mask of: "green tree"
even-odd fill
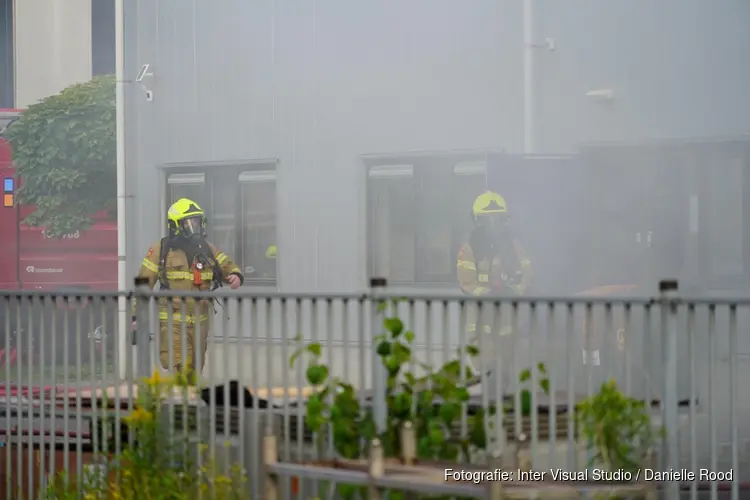
[[[113,75],[97,76],[88,82],[72,85],[59,94],[47,97],[22,112],[20,118],[7,129],[6,136],[12,147],[13,159],[18,173],[22,179],[22,185],[18,192],[18,202],[36,207],[23,221],[30,226],[43,227],[51,237],[89,228],[92,223],[91,215],[104,210],[113,215],[116,204],[116,149],[115,82]]]

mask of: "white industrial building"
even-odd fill
[[[247,270],[246,291],[319,292],[360,292],[375,274],[405,289],[455,290],[455,247],[469,225],[470,200],[489,183],[503,192],[542,280],[562,268],[576,273],[581,251],[611,268],[642,268],[638,259],[657,247],[669,257],[646,268],[652,281],[687,269],[693,282],[721,292],[750,289],[750,99],[746,98],[750,80],[750,3],[746,0],[412,0],[390,1],[301,0],[124,0],[125,149],[127,217],[127,276],[134,275],[148,247],[164,234],[166,206],[178,196],[194,197],[209,213],[210,238]],[[113,0],[0,0],[0,107],[23,107],[70,84],[114,69]],[[236,378],[251,364],[265,384],[289,382],[278,326],[253,333],[230,311],[229,332],[217,320],[206,368]],[[621,148],[599,160],[620,173],[640,169],[609,192],[576,191],[592,179],[570,175],[566,162],[591,142]],[[491,180],[486,161],[499,150],[509,153],[503,176]],[[339,374],[351,354],[332,341],[330,357],[333,370]],[[610,212],[584,210],[591,192],[609,203]],[[360,330],[342,323],[336,338],[361,342]],[[720,443],[730,443],[728,415],[719,417]],[[652,348],[641,368],[647,373],[661,362]],[[462,330],[456,319],[442,326],[454,342]],[[551,342],[535,354],[554,357],[564,350]],[[270,265],[264,254],[270,244],[278,245],[278,258]],[[720,343],[721,367],[730,364],[731,349]],[[747,336],[740,336],[738,352],[749,352]],[[542,155],[534,160],[511,156],[523,153]],[[592,239],[612,245],[615,251],[591,243]],[[124,356],[127,338],[119,338]]]
[[[481,162],[488,151],[564,154],[576,152],[582,142],[632,143],[666,138],[684,141],[741,137],[750,133],[750,103],[745,97],[749,73],[740,61],[750,48],[750,36],[745,28],[750,6],[742,0],[671,0],[650,5],[617,0],[604,3],[591,0],[501,0],[380,2],[239,0],[151,1],[124,0],[127,162],[131,228],[128,237],[128,273],[133,274],[146,247],[163,233],[163,210],[169,199],[182,194],[197,197],[212,215],[213,237],[250,272],[249,286],[272,286],[283,291],[352,291],[364,289],[370,274],[381,274],[405,287],[453,287],[453,255],[468,201],[484,184]],[[114,0],[0,0],[0,107],[24,107],[75,82],[115,70]],[[706,215],[707,221],[727,213],[744,213],[741,187],[746,184],[747,160],[735,152],[710,160],[728,164],[724,178],[729,189],[706,187],[723,205]],[[716,262],[730,274],[743,267],[746,241],[733,227],[741,219],[725,221],[726,238],[737,240]],[[265,260],[265,249],[274,242],[280,249],[275,267]],[[528,212],[534,190],[513,205]],[[145,64],[149,66],[140,84],[134,81]],[[687,161],[702,162],[687,152]]]
[[[561,154],[577,152],[578,144],[592,142],[627,143],[668,138],[688,142],[750,134],[750,102],[745,95],[750,72],[741,61],[750,48],[750,4],[742,0],[671,0],[656,2],[573,0],[415,0],[395,2],[228,0],[162,0],[151,2],[126,1],[126,79],[133,79],[147,63],[146,77],[126,90],[128,188],[134,224],[128,236],[128,263],[134,271],[145,248],[162,234],[164,223],[152,214],[162,213],[169,199],[185,193],[200,199],[212,214],[213,237],[247,267],[257,268],[267,244],[278,242],[279,256],[275,285],[284,292],[353,291],[365,289],[370,274],[380,274],[408,288],[428,286],[454,288],[455,238],[450,221],[469,224],[467,200],[483,185],[481,177],[462,175],[479,165],[488,150]],[[705,207],[716,206],[717,213],[743,213],[741,185],[747,177],[747,157],[719,149],[711,158],[688,153],[682,163],[725,165],[721,179],[730,187]],[[727,221],[726,237],[739,244],[717,266],[748,254],[733,222]],[[520,203],[542,207],[549,192],[563,189],[548,182]],[[269,284],[268,276],[257,275],[248,286]]]

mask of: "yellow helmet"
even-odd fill
[[[267,249],[265,253],[265,257],[269,259],[275,259],[277,256],[277,248],[275,244],[274,244],[267,246]]]
[[[489,191],[486,192],[478,196],[473,203],[473,214],[475,217],[483,215],[494,214],[507,214],[507,207],[505,199],[497,193]]]
[[[187,198],[182,198],[171,205],[168,211],[168,224],[171,235],[182,235],[188,237],[196,235],[205,236],[206,222],[205,215],[203,211],[197,203]]]

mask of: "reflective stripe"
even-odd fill
[[[484,294],[486,292],[490,291],[490,289],[485,287],[476,287],[473,292],[473,296],[474,294],[476,296]]]
[[[142,261],[142,266],[149,270],[150,271],[156,273],[158,273],[158,265],[155,264],[146,258]]]
[[[220,265],[228,259],[228,257],[225,253],[221,252],[216,256],[217,263]]]
[[[185,271],[167,271],[166,276],[168,280],[193,280],[193,273]],[[205,271],[200,274],[201,279],[205,281],[210,281],[213,277],[213,271]]]
[[[512,326],[504,326],[499,329],[498,335],[503,336],[507,336],[513,332]],[[477,328],[475,323],[467,323],[467,331],[470,333],[475,333]],[[492,334],[492,329],[490,325],[482,325],[482,332],[485,334]]]
[[[478,274],[478,276],[477,277],[479,282],[484,283],[488,283],[489,281],[489,275],[487,274]]]
[[[524,259],[520,261],[521,266],[527,267],[531,265],[531,261],[528,259]]]
[[[180,323],[184,322],[190,324],[195,324],[195,317],[191,315],[186,315],[183,322],[183,315],[180,313],[172,313],[172,321]],[[159,319],[166,321],[169,319],[169,313],[166,311],[161,311],[159,314]],[[208,319],[208,315],[198,315],[198,322],[207,321]]]
[[[470,261],[460,260],[457,263],[457,267],[461,267],[470,270],[476,270],[476,264]]]
[[[505,336],[511,334],[513,331],[512,327],[507,325],[502,327],[501,326],[499,333],[500,336]]]
[[[475,333],[477,328],[475,323],[470,323],[468,324],[467,325],[467,329],[468,333]],[[488,325],[482,325],[482,330],[484,334],[490,334],[491,332],[491,327]]]
[[[235,267],[231,270],[230,271],[228,274],[238,273],[241,274],[241,273],[240,269]]]

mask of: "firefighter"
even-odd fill
[[[182,198],[174,203],[168,210],[169,235],[150,247],[137,275],[146,278],[151,289],[158,280],[161,290],[188,291],[204,291],[213,290],[227,283],[233,290],[242,285],[244,278],[238,266],[223,252],[214,245],[206,241],[206,219],[203,210],[192,200]],[[184,368],[192,373],[196,369],[194,357],[199,351],[201,355],[201,371],[205,362],[210,312],[214,309],[211,300],[203,300],[174,298],[159,300],[160,337],[160,361],[163,368],[178,371]],[[182,345],[183,324],[185,328],[187,346]],[[172,345],[172,366],[170,366],[170,341]],[[170,300],[173,307],[167,307]],[[186,357],[183,361],[183,347]],[[169,320],[171,314],[171,330]]]
[[[488,191],[475,198],[472,211],[474,227],[467,242],[460,246],[457,258],[457,274],[460,287],[463,293],[471,296],[500,295],[520,296],[526,293],[532,278],[531,263],[524,250],[512,233],[509,222],[507,205],[503,197],[496,193]],[[493,358],[494,347],[497,341],[496,336],[506,336],[512,332],[511,319],[504,317],[489,304],[480,311],[477,304],[469,304],[466,309],[466,328],[472,343],[478,343],[479,335],[483,335],[481,345],[481,356],[483,364]]]

